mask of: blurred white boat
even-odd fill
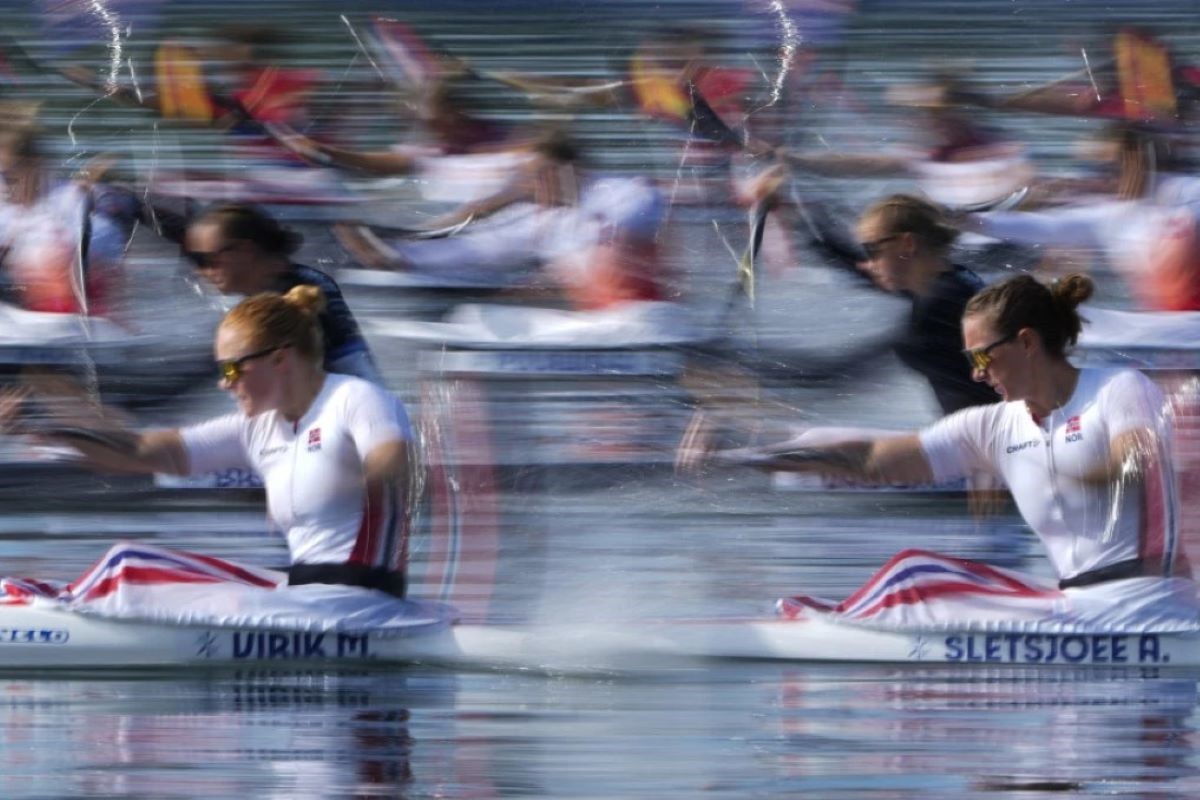
[[[677,304],[666,302],[630,302],[603,310],[583,311],[486,304],[468,304],[457,307],[442,322],[421,322],[375,319],[364,321],[368,335],[403,339],[414,343],[464,348],[545,349],[575,350],[580,349],[630,349],[667,347],[699,344],[702,340],[694,328],[686,310]]]
[[[1161,370],[1200,370],[1200,312],[1153,312],[1120,310],[1089,306],[1079,309],[1085,324],[1072,359],[1083,366],[1126,366],[1140,369]]]
[[[44,363],[73,362],[78,360],[82,351],[95,360],[113,362],[119,361],[128,348],[147,345],[157,340],[131,333],[116,323],[104,318],[79,315],[29,311],[10,304],[0,302],[0,362],[13,363]]]

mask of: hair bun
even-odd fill
[[[315,317],[325,310],[326,300],[324,293],[316,286],[308,284],[300,284],[289,290],[283,297],[285,301],[310,315]]]
[[[1056,281],[1049,287],[1056,303],[1065,308],[1074,309],[1093,295],[1094,289],[1094,283],[1088,276],[1078,273],[1072,273]]]

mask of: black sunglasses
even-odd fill
[[[963,352],[971,368],[980,371],[986,370],[994,360],[991,351],[995,348],[1015,340],[1018,335],[1014,333],[1004,337],[986,346],[970,350],[964,350]]]
[[[281,349],[286,345],[280,345],[251,353],[237,358],[218,361],[216,365],[220,377],[227,383],[232,384],[242,377],[244,366],[251,360],[265,356]]]
[[[207,269],[215,266],[216,262],[220,257],[238,246],[238,242],[230,242],[213,251],[185,251],[185,255],[193,264],[196,269]]]
[[[867,260],[874,260],[881,254],[882,245],[897,239],[902,234],[894,234],[871,241],[859,242],[860,246],[866,256]]]

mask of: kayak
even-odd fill
[[[315,662],[352,664],[411,661],[430,651],[430,644],[421,641],[445,636],[454,612],[441,604],[411,603],[414,616],[410,626],[400,630],[308,630],[273,627],[251,627],[175,624],[110,618],[79,613],[49,604],[0,609],[0,670],[27,669],[133,668],[211,666],[259,662]]]
[[[1200,667],[1200,633],[1143,632],[1139,633],[991,631],[975,629],[924,631],[880,630],[819,620],[755,619],[751,618],[514,627],[454,623],[451,610],[421,603],[427,614],[404,631],[334,631],[171,624],[101,618],[48,607],[0,608],[0,671],[33,669],[186,668],[232,666],[254,663],[356,666],[419,663],[548,670],[590,670],[635,668],[682,660],[764,660],[802,662],[872,663],[896,665]]]
[[[0,669],[179,666],[260,661],[325,661],[408,660],[415,654],[408,643],[445,631],[457,619],[458,611],[443,603],[402,599],[371,589],[335,584],[288,585],[287,574],[196,553],[131,542],[117,543],[77,579],[67,584],[24,577],[0,577]]]
[[[922,560],[926,565],[971,572],[1009,590],[1004,596],[985,586],[960,589],[953,601],[943,592],[926,592],[921,624],[895,624],[897,603],[881,601],[871,584],[835,609],[805,595],[781,599],[776,618],[630,620],[510,626],[459,623],[457,610],[444,603],[398,598],[362,588],[323,584],[288,586],[283,573],[198,554],[135,543],[118,543],[75,581],[65,585],[25,578],[0,578],[0,669],[201,667],[252,663],[354,665],[427,662],[484,667],[572,671],[639,669],[680,660],[743,659],[901,664],[1200,667],[1200,623],[1171,592],[1192,584],[1137,578],[1071,591],[1069,607],[1057,602],[1068,595],[1056,589],[1031,591],[1000,569],[915,551],[900,555],[880,572],[881,580]],[[909,600],[946,578],[928,569],[920,576],[906,575],[902,595]],[[1064,612],[1046,615],[1047,598]]]
[[[919,631],[901,631],[866,628],[817,619],[801,620],[771,620],[715,622],[682,625],[678,633],[670,637],[680,654],[718,658],[740,658],[819,662],[857,662],[899,664],[925,664],[936,663],[970,665],[1067,665],[1200,666],[1200,633],[1093,633],[993,631],[966,628]]]

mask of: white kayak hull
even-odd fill
[[[1025,666],[1172,667],[1200,667],[1200,633],[1093,633],[993,632],[976,630],[892,631],[806,620],[745,619],[739,620],[687,621],[650,624],[551,626],[516,629],[466,625],[453,628],[453,645],[440,648],[434,659],[473,661],[499,667],[541,667],[566,670],[635,667],[679,659],[722,660],[763,660],[821,663],[870,663],[894,665]]]
[[[694,656],[718,658],[766,659],[817,662],[857,662],[895,664],[1019,665],[1178,666],[1200,666],[1200,633],[1064,633],[964,630],[894,631],[835,624],[814,620],[762,620],[741,622],[699,623],[668,635],[665,641],[678,652]]]
[[[379,633],[180,625],[105,618],[49,607],[0,608],[0,670],[60,668],[132,668],[213,666],[251,662],[317,662],[351,664],[415,661],[448,647],[450,618],[435,618],[406,628]]]
[[[387,633],[318,631],[177,625],[101,618],[53,608],[20,607],[0,609],[0,670],[228,666],[248,663],[354,665],[426,662],[500,668],[581,670],[632,667],[679,659],[737,659],[886,664],[985,666],[989,665],[1183,667],[1200,667],[1200,633],[1099,633],[993,632],[976,630],[890,631],[811,620],[750,619],[509,627],[450,623],[446,618]]]

